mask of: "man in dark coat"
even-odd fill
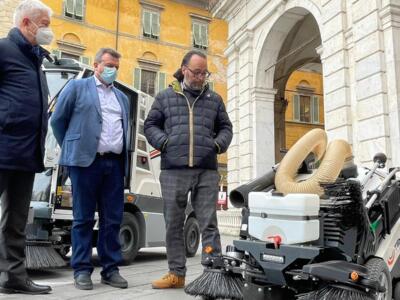
[[[167,255],[169,268],[169,273],[162,278],[152,283],[153,288],[181,288],[185,285],[186,262],[183,232],[185,213],[189,190],[191,193],[192,205],[201,230],[203,249],[202,263],[207,264],[210,255],[218,256],[221,252],[220,236],[217,225],[216,208],[216,203],[218,196],[218,184],[219,180],[217,155],[226,151],[232,139],[232,126],[221,97],[210,89],[206,81],[210,74],[207,69],[207,58],[205,54],[199,51],[194,50],[187,53],[184,57],[180,69],[174,74],[177,79],[169,88],[160,92],[156,97],[144,125],[146,138],[153,147],[161,151],[161,169],[160,180],[164,205],[164,215],[166,226]]]
[[[51,287],[34,284],[29,278],[24,265],[25,257],[25,228],[28,215],[35,172],[40,172],[44,170],[44,145],[47,129],[47,114],[48,92],[47,83],[41,68],[43,57],[49,53],[38,44],[49,44],[54,36],[49,27],[50,23],[51,9],[38,0],[25,0],[17,7],[14,16],[14,27],[5,39],[0,39],[0,186],[1,208],[0,237],[0,292],[9,293],[41,294],[51,292]]]

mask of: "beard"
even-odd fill
[[[190,81],[186,79],[188,78],[184,78],[184,84],[189,88],[195,91],[200,91],[202,90],[204,86],[204,82],[188,82]]]

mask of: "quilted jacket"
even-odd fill
[[[197,98],[191,103],[182,90],[180,82],[174,81],[168,88],[162,91],[157,95],[150,111],[144,123],[144,129],[146,137],[151,145],[156,149],[161,150],[161,169],[199,168],[206,169],[217,169],[218,165],[217,160],[217,154],[222,153],[226,151],[232,139],[232,125],[230,121],[221,97],[206,86]]]

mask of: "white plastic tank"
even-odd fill
[[[318,195],[314,194],[288,194],[285,196],[275,195],[270,192],[251,192],[249,195],[249,207],[250,213],[248,226],[249,234],[255,238],[264,241],[270,241],[273,236],[280,236],[282,244],[292,244],[305,243],[319,239],[320,232],[320,228],[318,216],[320,205],[320,200]]]

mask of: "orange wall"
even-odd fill
[[[315,72],[301,71],[294,71],[289,78],[286,86],[285,97],[288,101],[288,105],[286,109],[285,116],[285,125],[286,147],[288,149],[301,137],[306,133],[312,129],[317,128],[324,128],[324,114],[323,87],[323,83],[321,74]],[[296,87],[303,81],[307,81],[310,87],[314,89],[313,95],[314,95],[319,97],[319,124],[311,124],[302,122],[294,121],[293,112],[293,97],[296,93]]]
[[[167,84],[174,79],[172,75],[180,65],[183,55],[192,48],[192,19],[190,14],[196,14],[211,18],[209,25],[209,46],[207,50],[209,69],[213,75],[210,79],[214,84],[214,88],[226,102],[227,92],[226,72],[227,60],[224,55],[224,50],[227,46],[228,26],[225,21],[213,18],[210,13],[206,10],[169,0],[151,0],[147,2],[163,5],[160,15],[160,36],[158,40],[154,40],[143,37],[141,20],[142,12],[142,6],[138,0],[120,0],[119,35],[118,50],[122,55],[119,74],[119,79],[132,86],[134,69],[139,66],[137,59],[143,56],[144,52],[151,52],[156,56],[158,61],[162,64],[159,71],[167,74]],[[102,47],[110,47],[115,48],[116,42],[117,8],[117,1],[105,0],[86,0],[84,21],[76,21],[63,16],[63,0],[42,0],[54,10],[51,26],[55,34],[55,39],[49,50],[58,49],[57,40],[62,40],[65,34],[73,33],[86,49],[82,55],[93,59],[98,49]],[[219,156],[219,162],[226,164],[227,160],[226,154]]]

